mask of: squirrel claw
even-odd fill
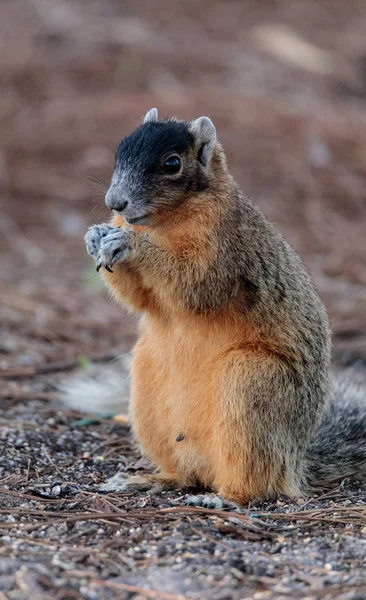
[[[96,267],[96,271],[99,272],[99,271],[103,265],[102,262],[98,262],[97,266]],[[104,265],[105,270],[109,272],[109,273],[113,273],[113,271],[108,265]]]

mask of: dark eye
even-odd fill
[[[173,175],[179,173],[179,172],[181,168],[181,159],[177,156],[170,156],[164,163],[163,167],[166,174]]]

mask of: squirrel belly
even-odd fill
[[[253,499],[282,493],[295,498],[338,478],[366,471],[366,397],[362,390],[356,394],[336,385],[336,393],[331,393],[330,364],[330,332],[327,313],[301,260],[282,236],[242,192],[228,172],[225,156],[211,121],[206,116],[189,123],[172,119],[158,121],[156,109],[148,113],[142,126],[121,142],[116,154],[116,167],[105,202],[117,212],[111,223],[92,226],[85,237],[88,252],[96,259],[98,269],[115,298],[131,311],[140,313],[139,337],[133,352],[130,411],[133,432],[143,451],[157,468],[158,474],[130,482],[113,479],[117,489],[162,489],[198,483],[241,505]],[[347,402],[338,401],[342,393]]]
[[[273,411],[281,409],[272,386],[279,386],[283,393],[292,393],[291,385],[288,381],[287,367],[278,356],[255,340],[255,333],[244,327],[240,328],[234,315],[223,314],[214,318],[188,316],[175,325],[174,321],[167,326],[147,318],[143,320],[140,339],[135,348],[132,372],[131,411],[133,430],[144,452],[161,471],[174,474],[180,485],[200,484],[216,491],[225,498],[243,504],[253,498],[283,493],[294,496],[301,494],[300,468],[303,452],[291,445],[291,433],[285,424],[279,432],[281,419],[277,419]],[[272,406],[259,406],[268,399]],[[278,427],[274,435],[270,430],[273,426]],[[184,438],[177,444],[178,437]]]

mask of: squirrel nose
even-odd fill
[[[105,198],[105,202],[107,206],[113,210],[119,211],[123,211],[126,207],[128,203],[127,199],[124,198],[120,193],[116,193],[116,191],[110,188],[107,193]]]
[[[118,193],[110,188],[108,189],[105,199],[106,206],[114,210],[118,211],[122,211],[126,208],[128,204],[128,200],[119,193]]]

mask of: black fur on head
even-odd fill
[[[179,121],[174,119],[158,120],[157,109],[151,109],[146,115],[141,126],[120,142],[116,151],[115,166],[111,185],[106,196],[106,205],[123,215],[130,224],[150,224],[153,217],[159,214],[160,210],[178,206],[188,198],[192,192],[200,192],[208,187],[212,156],[216,141],[216,133],[213,123],[206,117],[202,117],[192,122]]]

